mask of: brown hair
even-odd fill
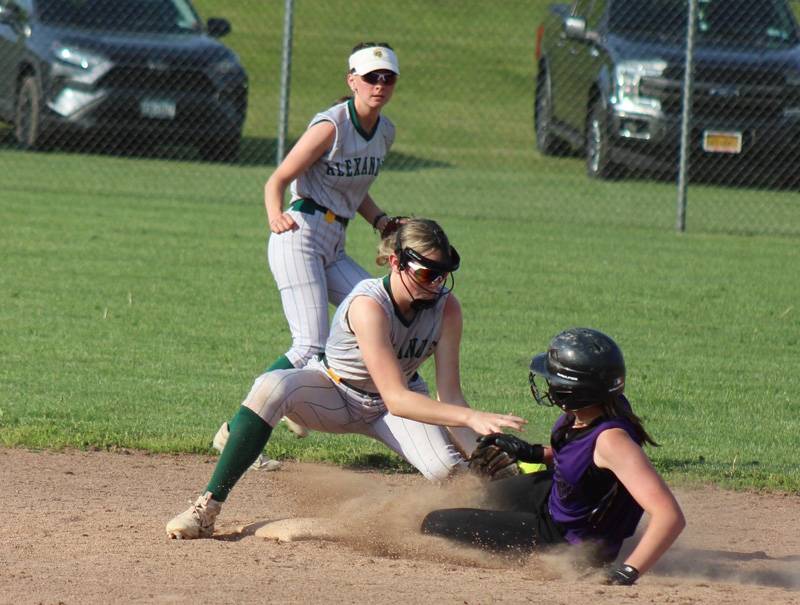
[[[603,414],[608,418],[621,417],[626,419],[632,423],[637,436],[639,440],[643,445],[648,444],[658,448],[659,445],[650,435],[646,430],[641,419],[633,412],[629,404],[625,398],[621,396],[616,396],[607,400],[602,404],[603,410]]]
[[[378,247],[376,262],[380,267],[388,264],[390,255],[395,254],[406,248],[410,248],[424,257],[435,251],[441,251],[447,260],[450,260],[451,248],[448,237],[438,223],[430,219],[416,218],[408,218],[399,227],[396,232],[382,239]]]
[[[390,44],[386,42],[361,42],[352,48],[351,53],[352,54],[358,51],[366,48],[381,47],[387,48],[391,50],[394,50]]]

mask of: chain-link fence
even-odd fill
[[[682,108],[691,101],[686,144],[689,179],[686,225],[689,231],[800,234],[800,43],[795,15],[800,2],[784,0],[696,0],[692,86],[685,88],[685,46],[690,4],[685,0],[581,0],[569,5],[513,0],[493,4],[447,0],[384,2],[294,0],[288,142],[301,135],[311,117],[349,91],[344,80],[349,49],[361,40],[388,40],[398,53],[402,72],[394,98],[384,112],[397,126],[397,140],[374,190],[390,211],[424,213],[432,204],[453,214],[491,212],[501,205],[522,220],[568,221],[672,229],[676,225]],[[87,176],[65,174],[61,185],[77,189],[107,187],[116,172],[168,173],[175,189],[204,178],[206,194],[251,201],[261,196],[261,186],[274,165],[279,131],[281,66],[285,0],[195,0],[195,12],[186,0],[0,0],[0,115],[6,123],[2,149],[52,150],[54,154],[29,154],[38,165],[4,176],[10,188],[24,189],[43,162],[56,171],[62,154],[83,154],[98,167]],[[122,154],[123,163],[106,161]]]

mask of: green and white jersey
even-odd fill
[[[391,294],[389,276],[383,278],[367,279],[360,282],[339,306],[334,316],[325,351],[327,366],[350,385],[367,392],[377,393],[377,389],[367,369],[355,336],[350,327],[348,314],[353,299],[360,296],[367,296],[378,302],[390,323],[390,339],[404,375],[408,381],[426,359],[433,353],[441,335],[444,308],[448,295],[442,296],[434,307],[418,311],[410,322],[406,322],[397,310]]]
[[[373,182],[378,175],[395,137],[395,126],[385,117],[381,115],[371,133],[367,133],[362,129],[355,111],[354,102],[350,99],[316,115],[310,122],[309,127],[323,121],[330,121],[335,127],[335,138],[332,148],[292,182],[290,190],[293,201],[300,198],[310,198],[342,217],[353,218]]]

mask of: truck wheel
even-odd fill
[[[594,102],[587,118],[585,149],[587,173],[590,178],[609,179],[619,175],[616,167],[611,160],[611,147],[608,132],[606,114],[600,102]]]
[[[17,97],[15,121],[15,134],[19,147],[26,150],[40,149],[43,145],[43,137],[41,119],[41,92],[34,76],[30,75],[23,78]]]
[[[537,149],[544,155],[563,155],[566,150],[565,144],[553,134],[551,127],[552,121],[552,98],[550,88],[550,81],[546,71],[542,70],[537,79],[534,108],[534,120]]]

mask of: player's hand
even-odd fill
[[[635,567],[625,564],[608,570],[608,572],[605,580],[605,584],[629,586],[634,584],[638,580],[640,573]]]
[[[298,226],[290,214],[285,212],[274,219],[270,219],[269,223],[270,229],[272,232],[277,234],[292,230],[293,231],[298,229]]]
[[[482,435],[502,432],[502,428],[509,428],[513,430],[521,430],[523,426],[528,422],[525,419],[511,414],[500,414],[473,410],[468,420],[467,426]]]
[[[519,468],[516,463],[516,459],[508,454],[508,453],[493,445],[489,445],[485,447],[477,447],[468,460],[468,467],[470,471],[479,476],[493,481],[499,479],[514,476],[519,474]]]
[[[392,235],[404,224],[410,220],[405,216],[396,216],[388,217],[388,216],[382,221],[383,225],[379,222],[377,226],[378,231],[381,233],[381,238],[384,239]]]
[[[493,434],[481,436],[478,440],[477,450],[488,447],[495,447],[500,450],[505,452],[514,459],[522,462],[533,463],[542,463],[544,460],[544,447],[540,444],[532,444],[513,435],[501,433],[493,433]]]

